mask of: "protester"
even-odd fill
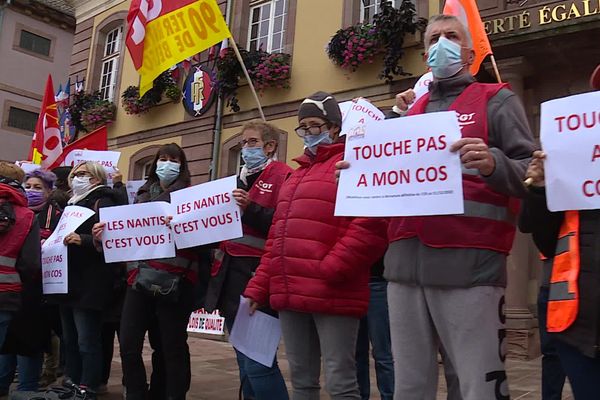
[[[71,171],[73,167],[67,166],[55,167],[57,168],[52,169],[52,173],[56,175],[55,187],[52,193],[52,200],[54,201],[63,209],[67,206],[68,200],[71,198],[70,194],[71,190],[69,186],[68,178]]]
[[[68,179],[73,195],[67,204],[85,207],[95,211],[95,215],[86,221],[78,228],[65,236],[64,242],[68,247],[68,282],[69,294],[48,296],[51,301],[60,304],[60,311],[66,360],[66,369],[63,384],[74,389],[78,395],[87,399],[95,399],[96,391],[101,382],[102,356],[101,330],[104,310],[111,300],[114,277],[113,271],[104,261],[103,255],[96,249],[91,233],[93,224],[98,221],[99,210],[104,207],[109,207],[118,204],[113,192],[106,184],[106,174],[100,163],[90,162],[82,162],[73,168]]]
[[[0,277],[0,344],[6,345],[6,338],[13,336],[9,326],[12,320],[21,319],[26,311],[39,306],[41,299],[41,265],[39,225],[34,212],[27,208],[27,199],[21,185],[24,177],[24,172],[16,165],[0,161],[0,264],[1,270]],[[33,391],[37,389],[41,366],[41,356],[36,361],[30,360],[19,360],[19,383],[16,391]],[[8,389],[12,379],[14,362],[2,356],[2,361],[0,367],[0,391],[2,395],[8,394]],[[34,336],[37,332],[25,332],[21,339],[25,342]]]
[[[551,266],[549,281],[548,303],[544,311],[549,339],[556,349],[562,366],[570,382],[575,400],[588,400],[597,399],[600,391],[600,321],[600,260],[598,254],[599,221],[600,213],[597,209],[593,210],[550,212],[547,207],[545,185],[544,160],[546,156],[542,151],[536,151],[525,175],[531,180],[529,195],[524,202],[520,223],[520,227],[523,231],[532,233],[534,241]],[[600,90],[600,64],[589,81],[593,89]],[[567,282],[562,277],[569,276]],[[573,296],[574,287],[578,288]]]
[[[503,84],[478,84],[468,70],[473,58],[472,43],[467,31],[455,16],[442,15],[431,17],[425,35],[425,57],[434,77],[428,92],[414,104],[406,115],[452,110],[458,113],[463,138],[451,145],[450,150],[459,154],[463,169],[463,183],[465,199],[465,215],[415,218],[393,218],[388,233],[390,245],[385,257],[385,276],[389,282],[388,299],[395,369],[395,399],[435,399],[438,373],[436,358],[441,344],[457,374],[462,398],[466,400],[477,400],[508,396],[505,367],[504,289],[506,285],[506,258],[512,246],[515,230],[515,201],[511,197],[525,196],[522,178],[534,147],[525,112],[518,98]],[[414,92],[410,90],[397,96],[395,105],[404,112],[414,100]],[[340,163],[339,168],[347,167],[347,163]]]
[[[13,380],[16,369],[23,372],[24,376],[19,379],[18,391],[33,391],[38,389],[38,381],[42,364],[44,349],[49,348],[51,317],[60,322],[57,306],[42,306],[41,280],[29,287],[25,287],[22,295],[23,305],[10,324],[6,341],[2,349],[3,354],[0,358],[0,393],[7,392],[9,387]],[[49,237],[56,227],[60,218],[62,210],[50,197],[56,177],[52,172],[37,169],[25,175],[25,192],[29,208],[35,213],[37,221],[40,227],[40,235],[42,243]],[[46,380],[56,381],[56,369],[52,371],[48,370]]]
[[[357,379],[362,400],[369,400],[371,391],[370,386],[369,351],[372,347],[372,355],[375,362],[375,369],[378,388],[381,400],[392,400],[394,387],[394,361],[392,356],[387,296],[387,282],[383,277],[384,268],[383,259],[379,259],[371,269],[371,275],[369,283],[370,296],[367,316],[363,317],[360,322],[357,342],[356,357]]]
[[[218,256],[222,260],[217,260],[214,265],[205,307],[209,312],[218,307],[224,317],[228,331],[231,332],[240,301],[240,297],[259,264],[260,258],[264,253],[264,245],[271,224],[276,202],[281,186],[293,170],[285,164],[274,160],[278,146],[279,132],[275,126],[260,121],[251,121],[242,126],[242,156],[244,163],[238,179],[238,188],[232,194],[242,211],[243,237],[222,243]],[[287,389],[276,360],[271,368],[262,365],[235,349],[243,392],[245,399],[266,400],[288,399]]]
[[[368,283],[370,267],[382,254],[386,245],[385,235],[386,221],[381,219],[334,217],[336,190],[333,165],[343,157],[344,143],[338,138],[343,120],[335,97],[323,92],[318,92],[303,101],[298,112],[299,127],[295,129],[306,145],[305,153],[296,160],[300,165],[283,185],[280,191],[264,254],[254,276],[249,282],[244,295],[251,300],[251,309],[269,304],[278,311],[291,373],[294,399],[319,399],[319,376],[322,355],[325,371],[326,389],[332,399],[360,399],[356,376],[355,353],[359,319],[367,313],[369,297]]]
[[[201,268],[208,268],[208,251],[203,248],[177,250],[176,257],[128,264],[129,273],[127,290],[122,314],[120,330],[120,347],[126,393],[126,399],[184,399],[189,388],[191,378],[189,349],[187,343],[187,325],[195,304],[194,289]],[[190,186],[190,174],[185,154],[177,144],[172,143],[163,146],[159,149],[152,163],[147,182],[138,190],[136,202],[141,203],[153,201],[170,201],[170,193]],[[143,343],[147,331],[154,352],[152,358],[153,371],[149,391],[142,357]],[[164,295],[152,296],[145,291],[149,285],[157,285],[162,287],[178,277],[182,277],[175,289],[171,285]],[[94,227],[94,234],[97,240],[101,240],[104,224],[100,223]]]
[[[36,214],[40,228],[40,234],[42,242],[50,236],[58,224],[62,213],[62,208],[52,196],[55,182],[57,178],[54,173],[40,169],[37,169],[25,175],[25,190],[29,208]]]

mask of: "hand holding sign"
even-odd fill
[[[538,150],[533,153],[532,158],[527,170],[526,175],[526,186],[543,187],[545,186],[544,169],[544,161],[546,158],[546,154],[539,150]]]
[[[172,205],[176,211],[171,223],[177,248],[186,248],[237,238],[242,236],[240,208],[235,202],[232,194],[236,188],[237,180],[235,176],[225,178],[177,191],[171,194]]]
[[[490,152],[486,143],[480,138],[463,138],[452,144],[450,150],[453,152],[458,152],[460,156],[461,161],[466,169],[477,169],[482,176],[489,176],[495,171],[495,160]]]

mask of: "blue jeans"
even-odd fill
[[[600,358],[591,358],[584,355],[575,348],[562,342],[559,340],[555,340],[555,345],[563,367],[570,382],[573,394],[576,400],[597,400],[600,389]]]
[[[361,400],[368,400],[370,396],[369,355],[369,340],[372,346],[372,354],[375,361],[375,368],[378,388],[382,400],[392,400],[394,391],[394,373],[393,358],[391,350],[391,344],[387,297],[387,282],[382,278],[372,278],[369,284],[370,288],[370,302],[367,316],[361,319],[360,323],[357,343],[356,356],[357,378],[360,390]]]
[[[35,356],[25,356],[9,354],[0,355],[0,392],[8,392],[10,386],[13,381],[15,373],[18,369],[19,379],[16,391],[37,391],[43,363],[43,356],[41,353]]]
[[[540,343],[542,355],[542,400],[561,400],[563,388],[565,381],[566,375],[563,369],[554,341],[547,331],[546,325],[547,319],[547,308],[549,292],[549,287],[540,287],[538,298],[538,320],[540,335]]]
[[[278,366],[277,359],[275,358],[273,365],[269,368],[253,360],[234,348],[239,369],[240,379],[244,399],[267,400],[288,400],[289,397],[284,379]],[[226,325],[230,333],[233,325],[233,321],[226,318]]]
[[[13,315],[11,312],[5,311],[0,311],[0,347],[2,347],[6,338],[6,335],[8,330],[9,324],[12,319]]]
[[[76,384],[95,390],[101,384],[103,363],[102,344],[102,312],[94,310],[87,310],[64,306],[60,310],[63,333],[63,339],[65,344],[66,362],[65,374]]]

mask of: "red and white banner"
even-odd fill
[[[51,75],[48,75],[45,91],[40,112],[33,137],[28,159],[46,169],[53,165],[60,156],[62,152],[62,142],[58,120],[57,106],[55,98],[52,79]]]

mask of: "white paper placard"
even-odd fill
[[[68,293],[68,267],[67,246],[63,244],[65,236],[73,232],[90,217],[96,213],[92,210],[84,207],[76,206],[67,206],[63,212],[56,229],[48,239],[42,244],[42,281],[44,294],[61,294]]]
[[[339,104],[342,111],[343,121],[340,136],[346,135],[349,132],[358,126],[368,124],[368,123],[380,121],[385,119],[385,115],[375,106],[368,101],[362,98],[360,98],[355,101],[350,101]]]
[[[172,213],[170,204],[166,202],[148,202],[148,203],[110,207],[100,209],[100,220],[106,224],[102,238],[104,256],[106,263],[166,258],[175,257],[175,247],[170,229],[166,224],[167,217]]]
[[[237,186],[237,181],[235,175],[184,189],[171,193],[171,203],[175,213],[171,224],[177,248],[186,248],[242,237],[241,212],[233,198],[232,192]]]
[[[349,133],[346,140],[345,159],[350,162],[351,167],[341,173],[338,188],[335,215],[340,216],[414,216],[460,214],[464,212],[461,165],[458,153],[450,153],[450,145],[462,137],[455,111],[448,111],[387,120],[360,127]]]
[[[112,183],[112,174],[116,171],[121,153],[117,151],[107,151],[85,150],[73,150],[65,157],[64,165],[76,167],[80,162],[89,161],[96,162],[100,164],[104,167],[109,183]]]
[[[545,181],[548,207],[550,211],[600,209],[600,91],[596,91],[553,100],[542,103],[541,108],[541,127],[540,131],[542,147],[547,156],[545,163]]]

